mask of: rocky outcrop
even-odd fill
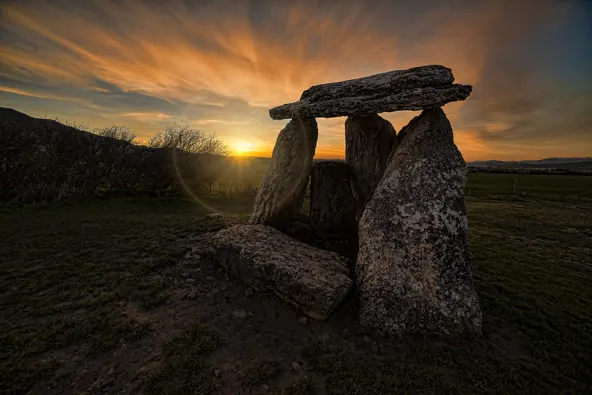
[[[301,99],[297,102],[285,104],[271,109],[269,113],[272,119],[292,119],[306,117],[329,117],[359,115],[367,115],[375,113],[406,110],[419,110],[435,106],[441,106],[449,102],[463,100],[468,97],[472,89],[470,85],[453,84],[454,78],[450,69],[437,65],[432,65],[403,70],[398,70],[357,79],[314,86],[303,92]]]
[[[345,123],[346,157],[346,161],[351,171],[351,187],[356,205],[356,221],[360,218],[366,204],[370,199],[382,177],[387,165],[389,156],[396,143],[396,132],[392,124],[375,113],[367,116],[349,116]]]
[[[317,120],[306,118],[291,120],[280,133],[276,141],[268,171],[261,181],[257,193],[249,223],[270,225],[279,228],[284,228],[290,224],[292,216],[300,210],[305,196],[318,137]]]
[[[310,188],[310,224],[317,235],[322,238],[350,238],[356,230],[355,213],[355,206],[350,183],[350,169],[347,163],[339,161],[323,161],[313,165]]]
[[[442,334],[481,333],[481,313],[477,295],[473,286],[467,241],[467,217],[464,204],[463,191],[466,179],[466,164],[454,143],[452,129],[443,111],[439,108],[431,108],[412,120],[406,129],[406,137],[394,153],[382,179],[363,213],[359,225],[360,247],[356,268],[357,280],[361,297],[360,319],[362,323],[386,333],[398,335],[428,332]]]
[[[220,231],[212,238],[210,250],[211,257],[226,269],[230,275],[258,291],[271,291],[281,298],[297,307],[310,317],[323,321],[346,296],[353,284],[349,276],[348,260],[335,253],[318,249],[297,241],[268,226],[258,225],[238,225]]]

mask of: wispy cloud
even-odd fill
[[[48,94],[44,94],[26,91],[21,89],[8,87],[4,86],[0,86],[0,91],[10,93],[16,94],[18,95],[31,97],[48,99],[67,100],[68,98],[61,97],[56,95]]]
[[[457,131],[456,140],[469,159],[501,153],[512,155],[523,153],[523,140],[557,141],[557,128],[562,130],[563,139],[589,139],[590,79],[581,66],[579,82],[570,67],[592,59],[584,54],[585,40],[570,31],[575,26],[586,26],[591,7],[585,3],[524,1],[451,1],[393,2],[375,0],[370,8],[365,1],[284,1],[156,2],[96,0],[47,2],[31,0],[26,2],[8,1],[0,4],[3,19],[0,43],[0,91],[29,97],[70,101],[66,104],[113,115],[113,122],[130,120],[155,124],[138,132],[140,137],[162,120],[184,118],[230,139],[248,137],[273,142],[283,124],[269,120],[267,108],[298,99],[303,90],[314,84],[345,79],[423,64],[443,64],[453,69],[457,81],[474,85],[474,92],[466,102],[447,105],[445,109]],[[343,156],[343,119],[320,121],[319,152],[333,156]],[[382,114],[399,129],[414,115],[410,113]],[[559,145],[565,155],[579,153],[578,146]],[[4,105],[24,105],[26,101],[1,97]],[[96,123],[104,120],[97,114]]]
[[[158,113],[121,113],[120,115],[124,117],[142,118],[145,119],[155,119],[160,120],[173,118],[171,114],[161,113],[156,112]]]
[[[213,119],[204,119],[202,120],[195,120],[191,121],[192,124],[199,125],[223,124],[226,125],[243,125],[248,124],[248,121],[233,121],[229,120]]]

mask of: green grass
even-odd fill
[[[175,241],[200,229],[201,223],[193,220],[209,211],[191,201],[175,199],[123,199],[105,201],[90,201],[73,204],[40,204],[24,207],[8,204],[0,205],[0,269],[1,273],[0,318],[2,329],[0,336],[0,393],[13,392],[18,393],[33,385],[44,374],[49,374],[55,366],[51,361],[40,363],[36,357],[43,353],[51,356],[54,351],[77,345],[86,349],[88,354],[96,354],[119,346],[121,342],[139,339],[149,332],[149,324],[137,322],[120,314],[119,302],[136,303],[139,309],[148,309],[166,302],[169,284],[163,282],[161,274],[178,261],[184,251]]]
[[[238,388],[245,393],[269,384],[271,393],[311,394],[320,386],[325,394],[354,394],[416,392],[441,393],[583,393],[592,386],[592,316],[589,309],[592,304],[592,177],[564,176],[519,176],[515,195],[513,175],[471,174],[468,183],[469,242],[473,257],[474,279],[484,314],[484,333],[480,339],[433,339],[385,340],[369,335],[369,340],[335,328],[336,323],[308,325],[311,332],[291,345],[288,334],[278,348],[287,360],[260,359],[261,352],[234,356],[239,361],[234,375],[235,387],[213,376],[220,358],[226,358],[227,329],[224,321],[217,320],[217,327],[192,326],[176,328],[179,334],[163,344],[157,343],[159,323],[152,319],[171,299],[177,287],[169,275],[186,252],[186,240],[196,234],[219,229],[225,225],[217,220],[199,220],[213,209],[240,218],[247,216],[253,199],[212,196],[195,199],[136,198],[90,201],[73,204],[37,204],[24,207],[4,202],[0,207],[0,393],[24,393],[65,376],[70,383],[78,380],[76,370],[67,369],[69,362],[60,357],[74,352],[93,364],[110,362],[109,353],[149,346],[163,351],[160,363],[147,377],[139,390],[151,394],[200,394],[232,392]],[[296,376],[287,368],[292,360],[305,360],[304,375]],[[130,308],[141,316],[127,314]]]
[[[592,177],[588,176],[564,175],[524,175],[502,174],[492,174],[470,173],[468,177],[466,191],[468,195],[499,199],[530,199],[564,201],[592,201]]]

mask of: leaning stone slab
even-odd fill
[[[365,206],[372,196],[385,171],[389,157],[396,143],[396,132],[391,123],[376,114],[371,114],[367,116],[349,116],[345,123],[346,160],[351,170],[351,186],[356,205],[356,220],[359,220]]]
[[[383,332],[400,336],[418,333],[435,333],[439,334],[480,333],[482,320],[478,298],[473,285],[467,239],[467,219],[463,195],[466,178],[466,164],[454,143],[452,129],[443,111],[439,107],[424,111],[405,128],[407,135],[392,157],[383,177],[366,208],[359,223],[360,248],[356,267],[357,279],[361,298],[360,319],[363,324]]]
[[[317,120],[309,118],[305,118],[290,121],[280,133],[276,141],[268,171],[261,181],[257,193],[249,223],[270,225],[280,229],[289,226],[293,215],[300,211],[305,196],[314,157],[318,136]]]
[[[351,189],[350,168],[347,163],[340,161],[324,161],[313,164],[310,188],[310,225],[320,238],[349,238],[356,233],[357,225],[355,221],[355,204]]]
[[[284,300],[292,304],[314,319],[324,320],[346,296],[353,284],[349,276],[348,259],[335,253],[315,248],[295,240],[271,227],[260,225],[238,225],[220,231],[212,238],[210,250],[214,260],[226,269],[229,274],[258,291],[271,291]]]
[[[398,70],[357,79],[314,86],[303,92],[300,101],[281,105],[270,110],[270,117],[277,120],[282,119],[309,117],[331,117],[357,115],[406,110],[420,110],[435,106],[441,106],[449,102],[463,100],[470,95],[472,89],[470,85],[453,84],[454,78],[450,69],[437,65],[432,65],[403,70]]]

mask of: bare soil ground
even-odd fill
[[[475,281],[484,313],[483,337],[475,339],[414,338],[410,339],[379,338],[356,322],[357,298],[354,292],[325,323],[311,320],[269,294],[253,292],[230,278],[200,253],[211,232],[240,221],[250,208],[249,199],[211,199],[199,202],[180,199],[118,199],[70,204],[0,205],[0,393],[5,394],[357,394],[424,393],[586,393],[592,386],[592,316],[592,201],[587,196],[566,196],[547,186],[538,196],[520,195],[518,199],[486,193],[482,178],[467,198]],[[209,208],[232,213],[234,218],[203,218]],[[565,190],[565,179],[558,188]]]

